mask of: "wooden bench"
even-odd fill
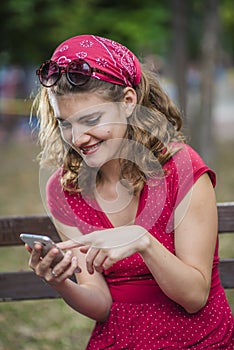
[[[0,273],[0,301],[6,301],[23,300],[49,298],[57,298],[60,296],[54,290],[43,281],[35,275],[32,271],[28,270],[29,271],[3,272]],[[0,218],[0,247],[21,245],[23,244],[19,237],[21,232],[25,232],[39,234],[46,234],[52,238],[56,242],[60,241],[55,228],[50,219],[50,218],[45,215],[36,216],[4,217]],[[218,206],[219,226],[218,230],[220,234],[231,233],[234,235],[234,202],[229,203],[219,203]],[[224,288],[229,289],[234,288],[234,258],[227,259],[221,259],[219,266],[221,282]],[[233,245],[234,243],[234,237],[233,238]]]

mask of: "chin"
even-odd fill
[[[93,168],[98,168],[98,169],[102,167],[105,163],[105,161],[101,161],[100,159],[100,161],[96,159],[90,159],[84,158],[83,157],[84,161],[88,167]]]

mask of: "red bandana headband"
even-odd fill
[[[112,40],[92,35],[79,35],[81,36],[76,36],[69,39],[60,44],[54,52],[51,59],[61,66],[65,66],[75,59],[82,59],[87,61],[91,67],[98,68],[106,73],[110,74],[126,83],[124,85],[133,87],[139,84],[142,74],[140,64],[136,56],[124,46]],[[116,81],[110,77],[97,72],[93,72],[91,77],[116,84]]]

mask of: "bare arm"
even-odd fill
[[[213,258],[217,236],[217,215],[216,202],[213,188],[207,173],[201,176],[193,187],[190,197],[188,196],[182,201],[176,210],[175,221],[179,223],[175,230],[175,250],[176,256],[172,254],[152,236],[148,233],[148,247],[140,252],[144,260],[160,287],[167,296],[185,308],[187,312],[192,313],[196,312],[205,305],[210,291],[210,287]]]
[[[46,280],[54,289],[58,291],[61,296],[72,308],[88,317],[98,321],[104,321],[108,316],[112,302],[111,296],[107,285],[102,275],[97,272],[91,275],[87,271],[85,259],[85,255],[80,252],[78,248],[75,248],[65,254],[65,258],[52,269],[59,276],[55,278],[51,273],[50,265],[56,254],[56,249],[53,248],[41,261],[40,258],[41,245],[36,245],[31,255],[30,262],[30,267],[33,268],[36,274]],[[68,239],[65,237],[70,237],[79,234],[77,228],[70,227],[55,221],[55,225],[64,233],[59,233],[62,239]],[[78,284],[70,280],[69,278],[76,270],[77,266],[81,267],[81,272],[75,274]]]

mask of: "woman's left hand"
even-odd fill
[[[109,268],[115,263],[137,252],[141,252],[146,249],[149,242],[148,232],[143,227],[136,225],[130,226],[123,226],[115,228],[96,231],[89,234],[84,235],[76,240],[70,240],[60,243],[60,249],[69,249],[79,247],[81,252],[86,253],[86,263],[88,272],[91,274],[95,271],[101,272]]]

